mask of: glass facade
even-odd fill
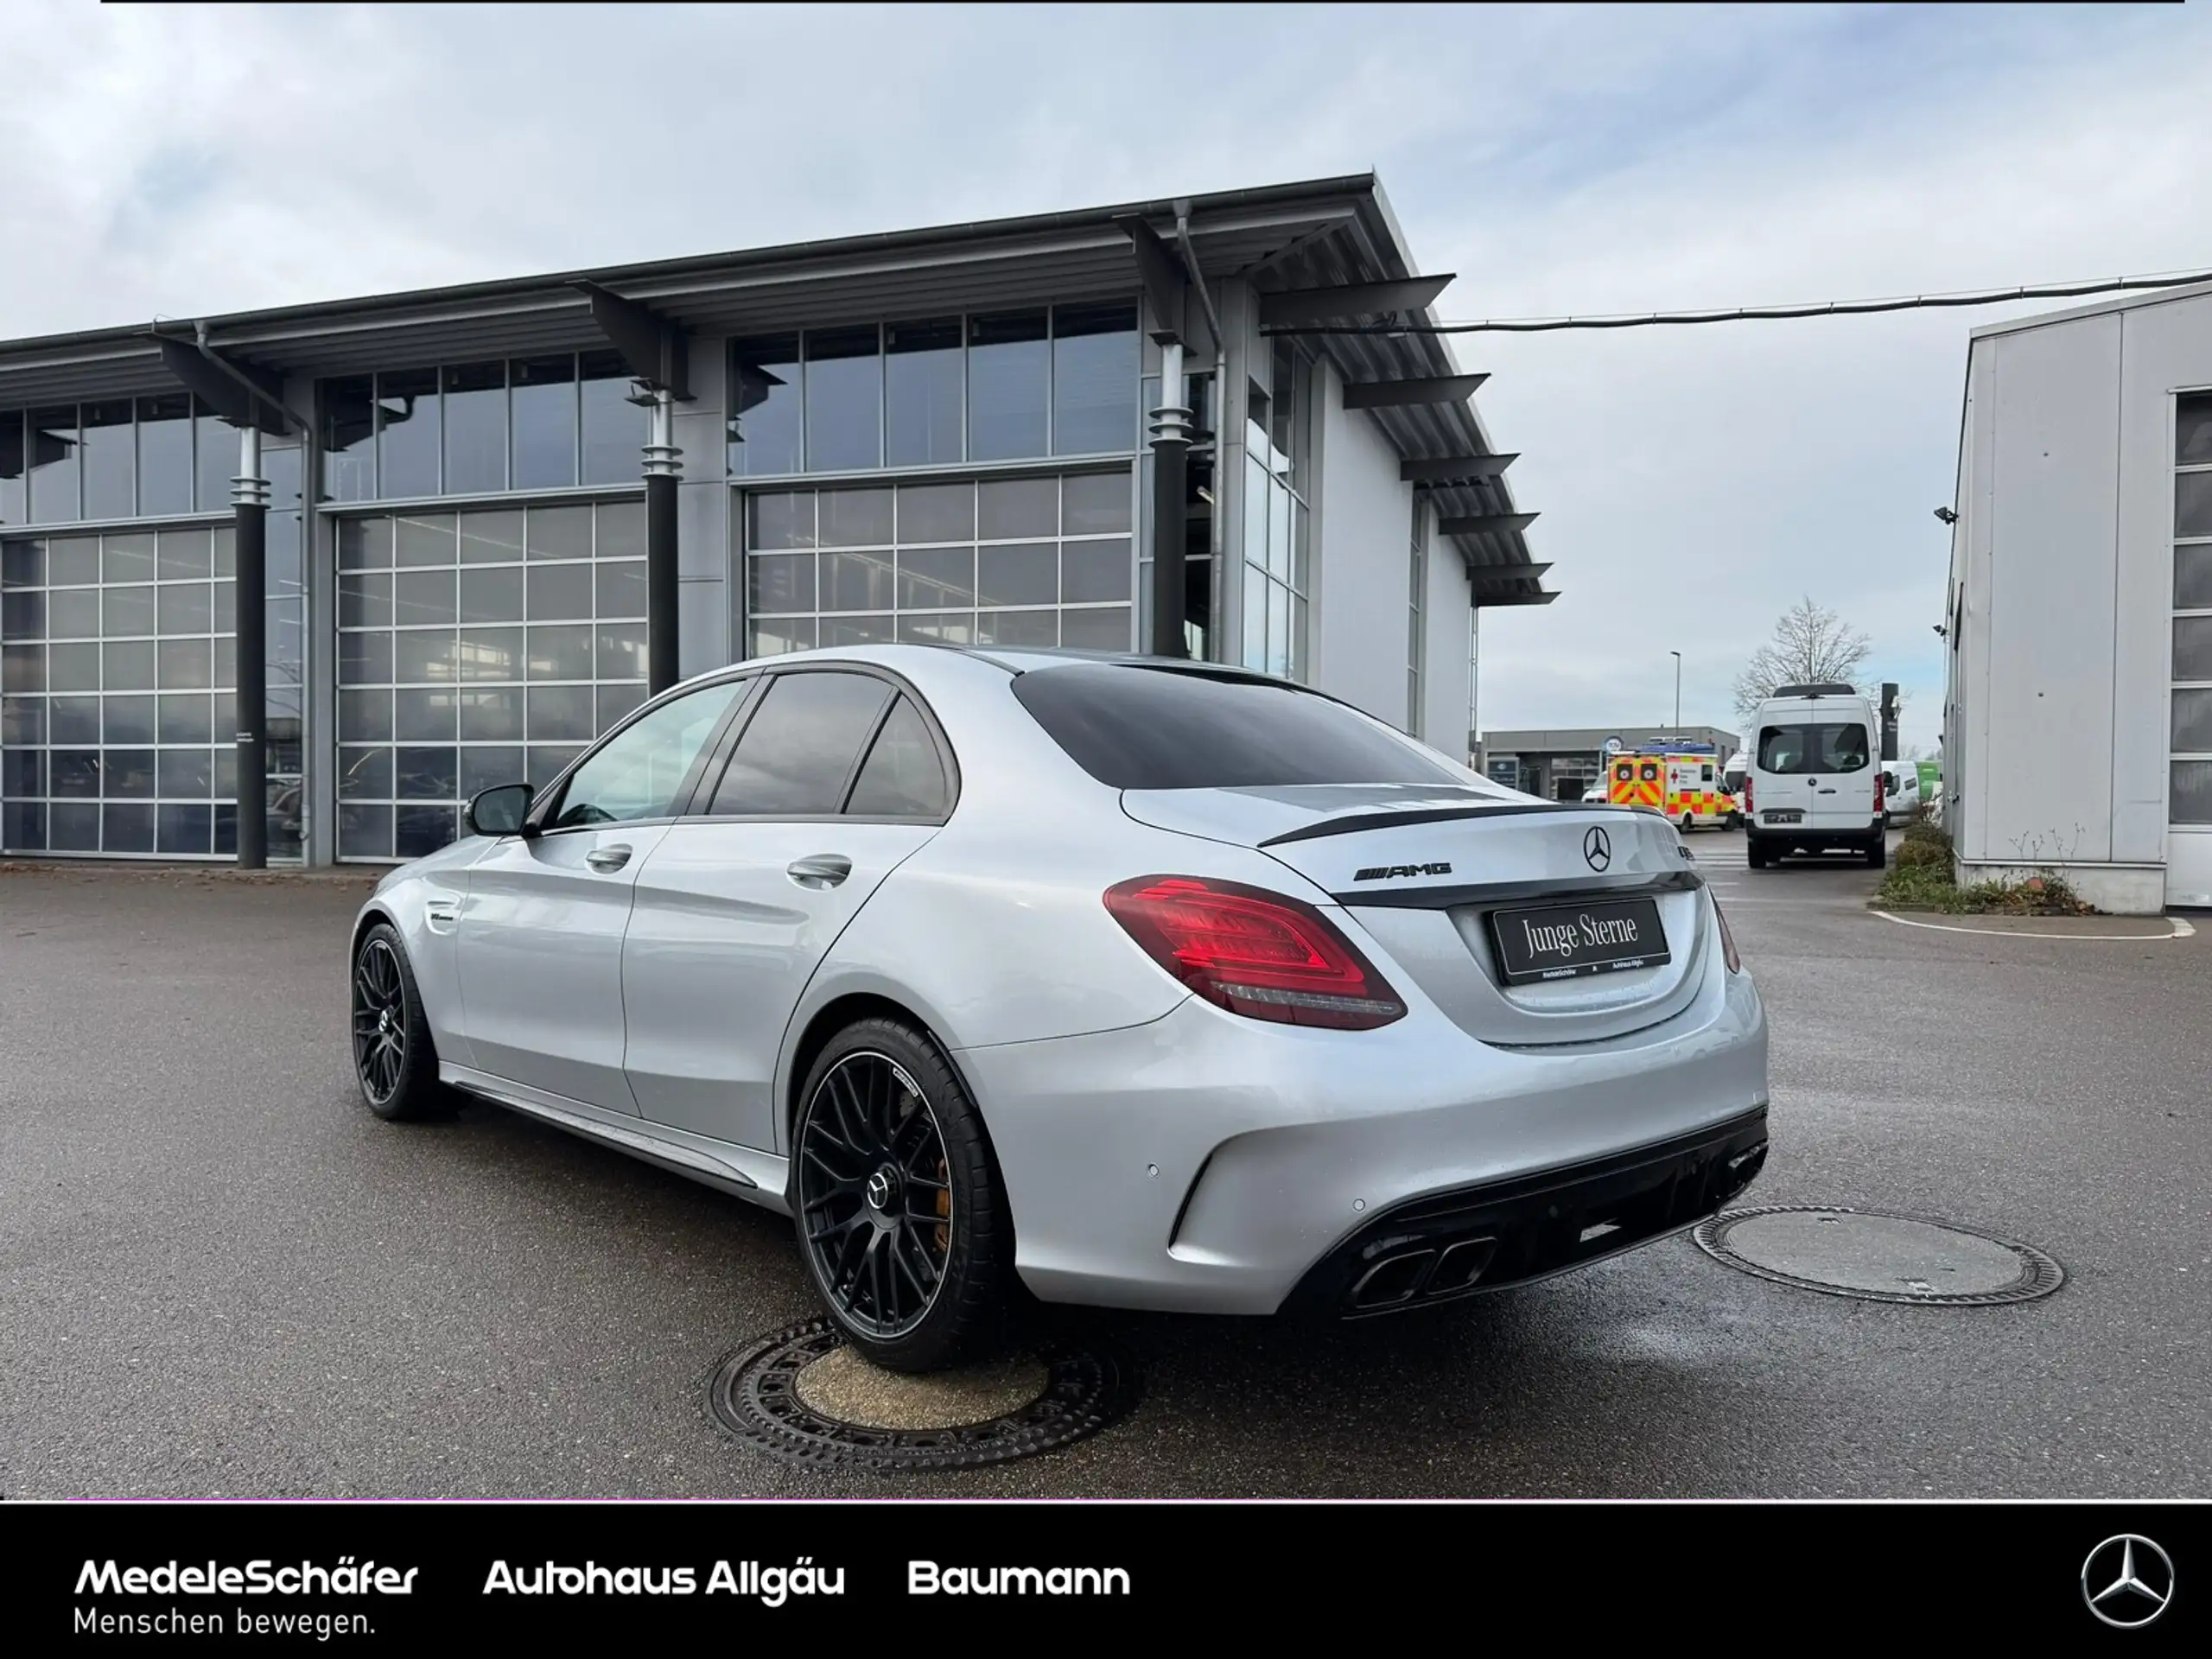
[[[1104,471],[834,489],[754,492],[746,497],[747,654],[750,658],[814,647],[899,640],[1128,651],[1134,644],[1133,478],[1125,467]]]
[[[728,451],[731,475],[753,478],[1133,453],[1139,448],[1137,309],[1132,301],[842,327],[737,340],[730,348],[733,435]]]
[[[1243,505],[1243,658],[1245,667],[1302,682],[1308,672],[1306,635],[1308,528],[1305,493],[1310,448],[1311,368],[1308,361],[1288,341],[1274,340],[1269,390],[1252,385],[1248,391],[1245,469]]]
[[[543,786],[588,742],[644,701],[645,690],[645,506],[633,500],[340,517],[333,524],[337,556],[337,857],[351,861],[419,857],[455,838],[459,805],[483,787],[526,779]]]
[[[2175,827],[2212,828],[2212,392],[2183,394],[2176,399],[2175,537],[2172,607],[2169,823]]]
[[[493,359],[325,380],[320,387],[323,499],[341,503],[531,491],[628,483],[639,477],[640,448],[647,439],[648,411],[629,401],[631,375],[613,352],[588,352],[505,360]]]
[[[23,410],[0,410],[0,528],[227,512],[238,455],[238,435],[204,404],[181,392]]]

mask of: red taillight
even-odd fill
[[[1103,895],[1109,912],[1155,962],[1209,1001],[1240,1015],[1274,1022],[1342,1029],[1369,1029],[1393,1022],[1407,1011],[1390,986],[1316,909],[1297,899],[1240,884],[1156,874],[1119,883]]]
[[[1873,810],[1878,813],[1884,812],[1885,804],[1885,774],[1878,770],[1875,773],[1873,792]]]
[[[1742,963],[1729,925],[1716,898],[1713,901],[1726,966],[1731,973],[1741,973]]]
[[[1753,811],[1753,794],[1752,779],[1747,772],[1743,781],[1741,791],[1742,799],[1742,810],[1747,817]]]

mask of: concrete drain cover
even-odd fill
[[[2053,1258],[2029,1246],[1930,1220],[1828,1207],[1764,1206],[1723,1212],[1698,1225],[1692,1234],[1696,1244],[1723,1264],[1767,1280],[1834,1295],[1876,1301],[1944,1306],[1989,1306],[2027,1301],[2049,1294],[2063,1282],[2063,1271]]]
[[[739,1350],[719,1363],[709,1385],[708,1410],[716,1424],[749,1443],[796,1463],[892,1471],[962,1468],[1005,1462],[1056,1449],[1096,1433],[1131,1409],[1140,1394],[1135,1374],[1116,1357],[1094,1351],[1046,1350],[958,1372],[917,1377],[871,1366],[845,1344],[830,1320],[817,1318]]]

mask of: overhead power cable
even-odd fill
[[[2125,290],[2165,288],[2212,281],[2212,270],[2023,286],[2006,289],[1779,306],[1578,316],[1485,320],[1474,321],[1287,325],[1262,329],[1268,334],[1329,335],[1436,335],[1495,332],[1527,333],[1675,326],[1867,315],[1913,309],[1984,306],[2020,301],[2075,297]]]

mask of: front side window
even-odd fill
[[[892,690],[882,681],[858,673],[809,671],[779,676],[772,682],[741,736],[708,809],[712,816],[810,817],[838,814],[862,747],[874,731]]]
[[[612,736],[579,766],[565,787],[550,829],[664,818],[674,812],[679,791],[706,743],[745,685],[733,680],[702,688],[664,704]]]
[[[1807,775],[1859,770],[1868,765],[1870,751],[1866,725],[1859,722],[1810,722],[1762,728],[1758,737],[1758,769],[1779,775]]]

